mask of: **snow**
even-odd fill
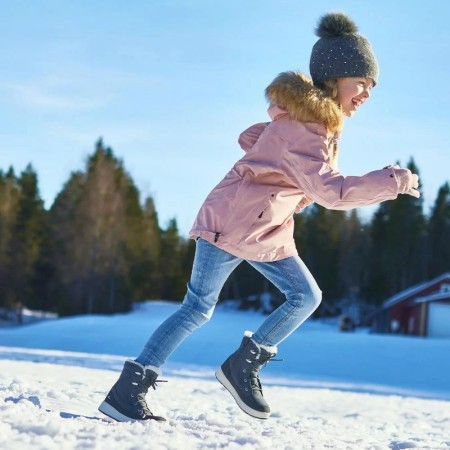
[[[148,395],[150,410],[169,419],[167,423],[118,423],[107,421],[96,409],[118,376],[125,358],[135,356],[155,327],[179,306],[166,302],[150,302],[130,313],[111,316],[82,316],[47,321],[22,327],[0,329],[0,448],[5,450],[26,449],[235,449],[406,449],[410,448],[440,450],[450,448],[450,340],[374,335],[364,330],[349,334],[338,332],[336,324],[309,320],[280,345],[279,356],[285,361],[270,363],[262,372],[264,393],[273,411],[271,418],[265,421],[254,419],[241,412],[230,396],[214,378],[214,370],[239,343],[245,329],[255,330],[264,318],[261,314],[217,308],[212,320],[183,343],[163,369],[163,379],[169,380]]]

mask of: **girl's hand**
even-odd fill
[[[401,194],[407,194],[412,196],[416,198],[420,198],[420,192],[418,191],[419,183],[419,179],[418,175],[414,174],[408,169],[403,169],[396,166],[390,166],[386,167],[393,170],[395,175],[398,186],[398,192]]]

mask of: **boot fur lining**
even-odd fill
[[[144,373],[146,369],[152,370],[154,372],[159,376],[163,375],[161,369],[155,366],[149,365],[144,366],[138,362],[132,359],[127,359],[127,361],[137,365],[142,369]]]
[[[277,347],[275,346],[270,346],[262,344],[257,343],[259,346],[268,352],[276,354],[277,352]],[[252,337],[254,333],[252,331],[248,331],[248,330],[244,332],[244,336],[251,338],[253,338]],[[253,340],[254,339],[251,339],[255,342],[257,342]]]

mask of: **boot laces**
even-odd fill
[[[270,353],[270,354],[262,356],[261,353],[259,359],[245,359],[251,365],[251,369],[244,369],[243,372],[250,374],[249,381],[250,379],[250,389],[255,390],[262,392],[262,386],[259,378],[259,374],[260,370],[270,362],[279,362],[284,360],[282,359],[275,359],[276,353]],[[252,355],[256,355],[255,351],[251,350]]]
[[[143,417],[148,416],[152,416],[154,415],[149,408],[147,404],[145,396],[146,396],[149,387],[151,387],[156,391],[157,383],[166,382],[168,380],[154,380],[149,383],[144,382],[145,378],[141,378],[143,379],[138,382],[132,382],[132,384],[136,389],[137,395],[134,393],[130,396],[137,399],[134,403],[134,405],[141,407],[139,408]]]

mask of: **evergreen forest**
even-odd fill
[[[180,235],[175,217],[162,228],[152,197],[143,199],[121,161],[99,140],[83,171],[72,173],[47,211],[39,194],[38,175],[31,165],[18,175],[12,167],[7,172],[0,171],[0,307],[13,309],[16,305],[65,315],[99,313],[105,314],[129,311],[134,302],[155,299],[182,300],[189,277],[195,250],[195,242]],[[376,308],[389,296],[412,285],[450,271],[450,187],[447,181],[438,191],[433,207],[425,215],[422,201],[406,195],[380,204],[369,221],[362,221],[356,209],[348,212],[328,210],[314,204],[296,216],[295,238],[299,254],[317,280],[323,292],[324,300],[316,315],[331,315],[343,300],[348,299]],[[244,308],[257,304],[269,292],[275,300],[281,294],[247,264],[243,262],[231,276],[222,290],[221,300],[234,299]],[[407,167],[420,175],[419,169],[411,159]]]

